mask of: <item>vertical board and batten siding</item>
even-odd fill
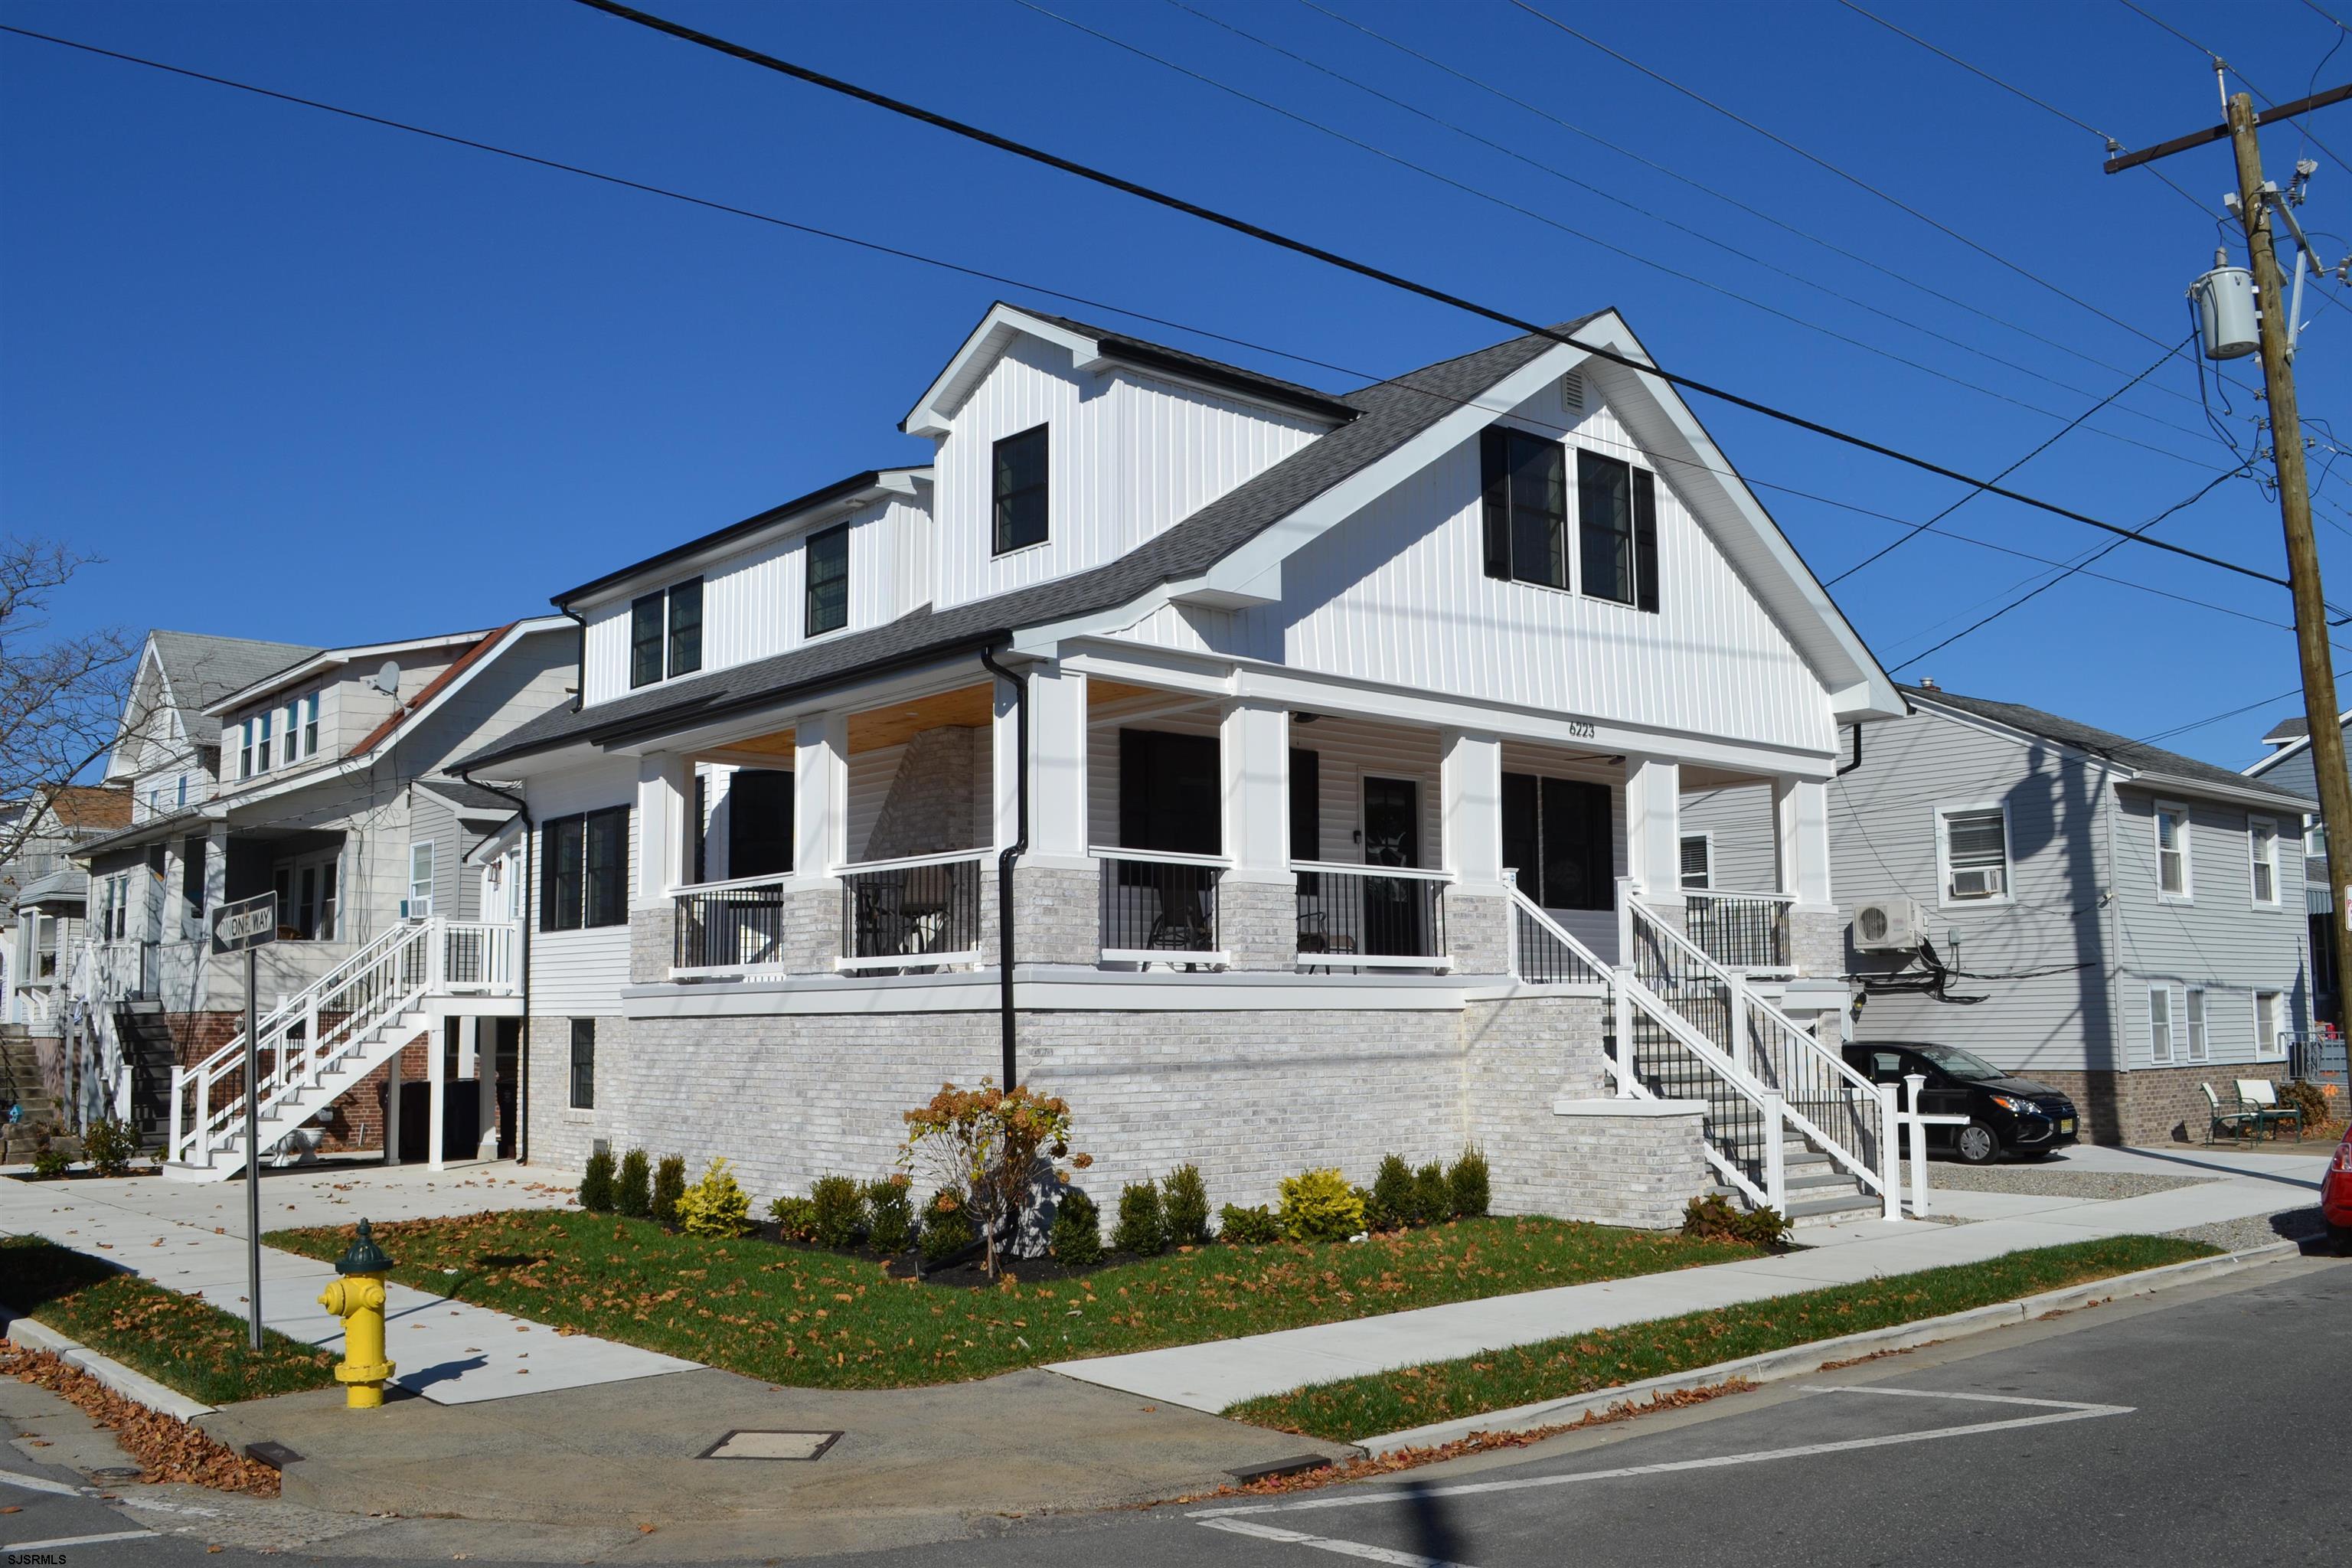
[[[1685,506],[1674,472],[1644,458],[1604,408],[1586,415],[1570,443],[1657,470],[1660,610],[1653,613],[1570,592],[1486,576],[1480,447],[1475,437],[1448,449],[1286,560],[1280,604],[1211,617],[1162,609],[1123,634],[1126,638],[1192,651],[1235,654],[1388,685],[1690,733],[1832,752],[1836,731],[1827,692],[1791,642]],[[1570,581],[1581,584],[1574,534],[1574,453],[1569,466]],[[1528,405],[1532,416],[1558,422],[1557,390],[1549,389]]]
[[[1905,718],[1871,726],[1863,767],[1832,779],[1828,790],[1833,888],[1843,908],[1908,894],[1923,910],[1927,936],[1946,965],[1989,975],[2053,971],[2014,979],[1954,979],[1948,994],[1982,999],[1968,1005],[1910,993],[1874,992],[1853,1025],[1854,1038],[1939,1041],[1971,1050],[1996,1066],[2018,1072],[2104,1070],[2119,1066],[2110,978],[2119,961],[2114,917],[2099,906],[2109,881],[2106,812],[2110,775],[2103,763],[2045,741],[2025,740],[1923,710]],[[1994,804],[2008,807],[2011,901],[1944,901],[1939,873],[1937,807]],[[1857,973],[1885,973],[1905,967],[1909,956],[1848,950],[1847,962]]]
[[[551,818],[617,805],[629,805],[629,872],[632,904],[644,895],[635,797],[636,777],[635,761],[619,758],[530,781],[526,791],[540,841],[534,846],[526,891],[528,919],[531,921],[530,993],[534,1016],[619,1016],[621,988],[630,977],[629,927],[625,924],[568,931],[539,929],[544,845],[543,825]]]
[[[2301,855],[2285,811],[2269,813],[2128,784],[2116,792],[2114,813],[2115,910],[2120,929],[2116,984],[2126,1028],[2126,1058],[2132,1068],[2153,1066],[2147,991],[2156,984],[2170,985],[2178,1010],[2187,988],[2202,985],[2207,994],[2209,1061],[2218,1065],[2254,1063],[2253,994],[2257,989],[2281,992],[2283,1026],[2306,1026],[2312,1016],[2307,954],[2308,922],[2302,899]],[[2189,902],[2166,902],[2159,898],[2153,806],[2160,799],[2189,808]],[[2248,816],[2267,816],[2281,826],[2277,906],[2253,905]],[[2179,1015],[2170,1067],[2187,1066],[2185,1015]]]
[[[1772,786],[1769,782],[1759,781],[1686,790],[1679,799],[1679,828],[1681,835],[1708,834],[1712,843],[1711,889],[1730,892],[1773,892],[1780,890]],[[1832,868],[1832,891],[1846,904],[1853,902],[1835,880]]]
[[[929,516],[923,507],[901,496],[889,496],[824,522],[715,562],[696,572],[681,572],[586,613],[584,702],[596,703],[629,694],[631,599],[698,574],[704,582],[702,671],[717,670],[784,653],[806,644],[875,627],[900,616],[929,600],[933,551]],[[846,626],[812,640],[803,636],[806,537],[843,521],[850,523],[849,614]]]
[[[940,572],[937,602],[944,608],[1097,566],[1131,550],[1307,444],[1324,427],[1312,420],[1125,370],[1079,374],[1064,349],[1023,337],[987,372],[953,416],[953,432],[941,440],[935,463]],[[999,556],[993,555],[992,448],[996,439],[1048,426],[1048,538],[1044,543]]]

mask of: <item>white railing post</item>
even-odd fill
[[[319,993],[314,986],[307,994],[305,1013],[304,1076],[307,1079],[315,1079],[321,1068],[320,1053]]]
[[[1636,883],[1631,877],[1620,877],[1615,883],[1618,947],[1617,963],[1630,968],[1633,963],[1634,902]]]
[[[1767,1205],[1786,1217],[1788,1210],[1786,1194],[1784,1102],[1781,1094],[1767,1090],[1759,1100],[1763,1114],[1764,1136],[1763,1159]]]
[[[1909,1114],[1906,1121],[1908,1133],[1913,1209],[1916,1217],[1927,1213],[1927,1189],[1925,1131],[1926,1123],[1922,1120],[1921,1096],[1926,1081],[1923,1074],[1905,1075]],[[1888,1086],[1891,1098],[1892,1087]]]
[[[1894,1085],[1883,1083],[1874,1086],[1879,1109],[1881,1175],[1885,1218],[1891,1222],[1902,1219],[1899,1140],[1901,1129]]]
[[[1736,971],[1726,970],[1731,1015],[1727,1043],[1728,1052],[1734,1066],[1757,1077],[1757,1044],[1754,1038],[1748,1004],[1748,989],[1745,977]],[[1784,1090],[1790,1087],[1784,1075],[1782,1085]]]
[[[186,1068],[174,1065],[172,1070],[172,1080],[169,1127],[167,1141],[167,1157],[175,1160],[183,1158],[182,1150],[184,1118],[184,1093],[187,1073]]]
[[[1611,992],[1613,1028],[1613,1048],[1617,1069],[1617,1093],[1619,1098],[1631,1098],[1634,1096],[1633,1024],[1633,1009],[1629,987],[1632,978],[1631,965],[1620,963],[1613,973]]]
[[[425,923],[425,939],[428,946],[425,982],[427,994],[438,994],[446,992],[446,928],[439,916],[429,917]]]
[[[1501,879],[1507,890],[1506,905],[1509,929],[1507,934],[1507,971],[1513,980],[1519,980],[1523,973],[1519,938],[1520,920],[1516,908],[1516,897],[1517,890],[1517,872],[1516,868],[1504,868],[1501,873]]]

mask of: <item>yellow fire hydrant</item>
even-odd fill
[[[345,1321],[345,1359],[335,1367],[334,1377],[347,1385],[347,1408],[379,1408],[383,1403],[383,1384],[391,1378],[395,1365],[385,1358],[385,1277],[393,1262],[373,1239],[369,1221],[362,1219],[355,1240],[335,1267],[341,1278],[328,1286],[319,1303]]]

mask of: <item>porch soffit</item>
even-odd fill
[[[852,755],[908,742],[923,731],[943,727],[982,728],[993,724],[993,683],[978,683],[955,689],[851,713],[847,722],[849,752]]]

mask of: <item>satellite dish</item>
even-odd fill
[[[397,662],[388,660],[379,668],[373,679],[373,685],[384,694],[394,696],[398,694],[401,668]]]

